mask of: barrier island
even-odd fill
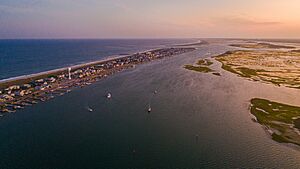
[[[78,65],[67,68],[63,68],[17,78],[0,81],[0,117],[7,113],[14,112],[18,109],[21,109],[27,106],[38,103],[40,101],[45,101],[58,95],[62,95],[71,91],[72,88],[85,86],[104,78],[108,76],[126,69],[132,68],[136,65],[149,62],[155,60],[173,56],[195,50],[195,48],[187,47],[183,48],[167,48],[157,49],[120,57]]]

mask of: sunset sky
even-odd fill
[[[189,38],[212,37],[251,38],[300,38],[300,0],[146,0],[37,0],[0,0],[0,38],[91,38]]]

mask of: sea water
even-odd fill
[[[219,44],[211,44],[202,47],[192,52],[137,66],[136,68],[127,70],[85,87],[76,89],[69,93],[24,109],[5,116],[0,120],[0,168],[9,169],[23,168],[38,169],[53,169],[106,168],[110,169],[131,168],[229,168],[300,168],[300,150],[294,146],[289,146],[273,141],[261,126],[251,120],[249,108],[251,98],[257,97],[300,106],[299,90],[286,88],[247,80],[220,69],[221,64],[215,61],[213,68],[220,72],[221,76],[190,71],[183,68],[184,64],[195,64],[198,59],[216,55],[231,49],[225,45]],[[108,92],[112,93],[111,100],[105,97]],[[151,113],[146,112],[150,103],[152,109]],[[88,111],[88,107],[92,108],[93,112]],[[157,89],[157,94],[152,93]]]

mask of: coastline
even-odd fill
[[[196,49],[191,47],[173,47],[169,48],[161,48],[148,50],[129,55],[110,58],[100,60],[76,65],[68,67],[42,72],[36,74],[26,75],[0,81],[0,117],[5,113],[15,112],[17,109],[21,109],[27,106],[38,103],[40,101],[45,101],[53,98],[56,96],[64,94],[71,91],[71,89],[78,87],[84,87],[115,73],[131,68],[133,68],[137,65],[146,63],[151,61],[185,53],[190,52]]]
[[[91,66],[95,64],[99,64],[103,63],[117,59],[119,59],[130,56],[131,55],[121,55],[123,56],[110,57],[103,59],[102,59],[95,61],[88,62],[80,64],[77,64],[60,68],[55,69],[46,71],[42,71],[42,72],[25,75],[18,76],[9,78],[3,79],[0,80],[0,89],[2,89],[8,86],[9,85],[18,83],[18,81],[22,81],[33,80],[41,78],[45,77],[43,76],[58,74],[68,70],[68,68],[72,68],[70,69],[74,70],[82,68],[89,66]],[[144,52],[146,52],[145,50]]]
[[[182,47],[186,47],[191,46],[189,47],[193,46],[204,45],[208,44],[208,42],[203,40],[197,40],[199,41],[188,43],[180,44],[176,44],[173,46]]]
[[[140,53],[143,53],[156,50],[169,48],[192,47],[199,45],[204,45],[208,43],[208,42],[201,40],[197,40],[199,41],[194,41],[187,43],[178,44],[174,44],[169,46],[152,48],[151,49],[141,50],[128,54],[122,54],[106,56],[106,57],[96,60],[79,63],[70,64],[69,66],[63,66],[59,68],[52,69],[30,74],[20,75],[17,76],[0,79],[0,90],[15,82],[15,81],[19,81],[29,79],[42,78],[44,74],[45,75],[54,74],[60,73],[67,70],[70,66],[73,69],[77,69],[81,68],[85,66],[89,66],[95,64],[101,64],[102,62],[106,62],[112,60],[121,58],[126,57]]]
[[[139,51],[132,54],[120,55],[116,55],[108,56],[102,59],[94,61],[91,61],[83,63],[67,66],[62,67],[60,68],[44,71],[36,73],[34,73],[26,75],[22,75],[14,77],[3,79],[0,80],[0,90],[1,90],[11,85],[12,85],[38,79],[43,78],[46,76],[50,75],[54,75],[69,71],[68,70],[68,68],[71,68],[73,71],[78,69],[83,68],[90,66],[96,65],[97,64],[101,64],[107,62],[112,61],[116,59],[120,59],[124,58],[141,53],[145,53],[151,51],[159,50],[162,49],[166,49],[167,47],[165,48],[156,48]]]

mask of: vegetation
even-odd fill
[[[274,102],[268,100],[257,98],[251,99],[251,109],[250,107],[251,112],[256,118],[257,122],[266,127],[266,129],[270,131],[273,140],[282,143],[292,143],[300,146],[300,137],[299,133],[300,121],[300,107],[293,106],[285,104]]]
[[[208,59],[200,59],[197,63],[197,65],[204,66],[209,66],[213,64],[213,62]]]
[[[207,67],[200,66],[186,65],[183,67],[186,68],[186,69],[196,71],[206,73],[214,71],[213,70]]]
[[[223,69],[236,74],[242,77],[256,81],[271,83],[279,86],[283,86],[300,89],[300,77],[299,79],[300,70],[297,65],[300,64],[300,52],[290,51],[271,51],[273,50],[248,51],[238,50],[225,53],[215,57],[215,61],[216,60],[222,63],[222,67]]]
[[[221,74],[217,72],[213,72],[212,74],[217,76],[221,76]]]
[[[214,75],[216,75],[220,76],[220,73],[217,73],[208,66],[210,66],[214,63],[208,59],[201,59],[195,64],[197,64],[196,66],[192,65],[185,65],[184,68],[189,70],[205,73],[213,72]]]
[[[247,42],[249,43],[239,44],[232,44],[229,46],[244,48],[260,49],[264,48],[269,49],[293,49],[296,47],[290,46],[279,45],[268,43],[261,43],[251,42]]]

